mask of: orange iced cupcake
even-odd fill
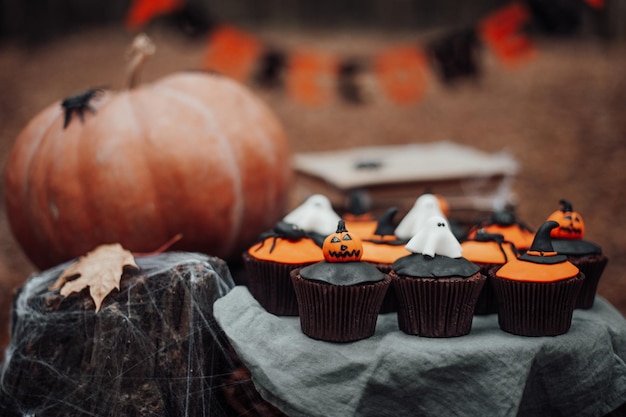
[[[496,313],[498,309],[497,302],[490,277],[503,265],[511,260],[516,259],[519,254],[514,245],[510,242],[505,241],[503,236],[499,234],[492,234],[479,230],[472,240],[467,240],[461,243],[463,256],[478,266],[487,279],[480,294],[474,314],[481,315]]]
[[[505,240],[514,244],[517,250],[521,253],[525,252],[531,245],[534,238],[534,232],[527,226],[518,220],[511,209],[505,209],[505,210],[494,212],[491,218],[472,227],[467,234],[467,239],[473,239],[477,232],[481,230],[486,233],[499,234],[503,236]]]
[[[498,321],[501,329],[507,332],[524,336],[554,336],[566,333],[570,328],[577,297],[585,276],[563,255],[557,254],[552,247],[549,231],[558,226],[558,222],[548,221],[539,228],[529,250],[518,258],[507,263],[498,270],[492,280],[498,303]]]
[[[247,283],[249,291],[262,306],[271,314],[292,316],[298,315],[298,307],[290,276],[290,270],[312,264],[323,259],[321,245],[323,241],[323,236],[313,233],[307,233],[293,224],[279,222],[274,230],[261,236],[261,240],[246,251],[243,255],[244,265],[248,278]]]
[[[547,219],[555,221],[560,225],[551,230],[552,244],[555,251],[568,257],[568,260],[583,272],[585,279],[577,300],[576,307],[586,309],[593,307],[599,281],[608,262],[607,256],[602,253],[601,247],[587,240],[583,240],[586,231],[583,218],[578,212],[574,211],[571,203],[563,198],[560,202],[562,208],[554,212]]]

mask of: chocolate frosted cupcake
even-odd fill
[[[249,291],[254,297],[268,312],[278,315],[293,316],[298,315],[298,309],[296,297],[290,277],[291,270],[315,263],[323,259],[321,246],[324,237],[318,234],[306,232],[294,225],[280,221],[273,230],[262,235],[259,242],[252,246],[243,255],[244,266],[248,278],[247,283]]]
[[[557,254],[551,245],[550,230],[558,226],[558,222],[548,221],[541,226],[537,232],[530,249],[518,258],[507,263],[498,270],[492,280],[498,303],[498,320],[500,328],[507,332],[524,336],[554,336],[566,333],[570,328],[577,297],[585,276],[565,256]]]
[[[471,330],[474,311],[478,298],[486,279],[480,272],[479,267],[461,256],[462,248],[450,230],[447,222],[443,217],[433,216],[427,220],[420,231],[407,243],[406,248],[413,253],[394,262],[391,273],[392,283],[398,298],[398,323],[401,330],[408,334],[430,337],[453,337],[468,334]]]
[[[519,255],[514,245],[510,242],[505,241],[503,236],[499,234],[492,234],[479,230],[472,240],[467,240],[461,243],[464,257],[478,266],[487,279],[480,294],[475,311],[475,315],[483,315],[497,313],[498,307],[497,301],[493,287],[490,279],[501,266]]]
[[[552,213],[548,219],[558,222],[559,226],[551,230],[552,246],[557,253],[567,256],[569,261],[583,272],[585,279],[577,300],[576,308],[588,309],[593,307],[599,281],[608,262],[607,256],[602,253],[601,247],[589,241],[583,240],[585,232],[585,226],[582,216],[573,210],[572,205],[569,201],[562,199],[560,203],[562,208]]]
[[[338,224],[336,233],[330,235],[324,240],[323,251],[325,260],[290,272],[299,308],[300,322],[303,333],[312,338],[331,342],[348,342],[367,338],[374,334],[378,315],[385,294],[390,284],[390,278],[372,265],[360,261],[363,251],[360,239],[347,231],[343,219]]]
[[[505,240],[514,244],[519,253],[523,253],[530,247],[534,238],[534,232],[525,224],[519,221],[511,208],[494,212],[489,220],[483,221],[478,224],[473,226],[468,232],[467,239],[474,239],[474,237],[479,230],[486,233],[497,234],[501,234]]]

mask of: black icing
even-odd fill
[[[374,239],[364,239],[364,241],[370,242],[370,243],[383,245],[400,246],[405,245],[408,243],[409,239],[399,239],[399,238],[394,240]]]
[[[552,245],[555,251],[560,254],[577,256],[596,255],[603,253],[601,247],[592,242],[576,239],[552,239]]]
[[[465,258],[452,258],[440,255],[433,257],[421,254],[411,254],[398,259],[393,263],[392,268],[398,275],[422,278],[433,278],[462,277],[466,278],[474,275],[479,271],[479,267],[475,264]]]
[[[301,277],[309,280],[320,281],[335,285],[339,285],[346,286],[364,283],[382,281],[385,275],[372,265],[364,262],[332,262],[322,261],[305,267],[301,269],[300,273]]]

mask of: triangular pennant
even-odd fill
[[[337,85],[339,96],[347,102],[357,104],[363,103],[365,101],[364,92],[359,82],[359,76],[364,70],[364,64],[354,59],[347,59],[339,64],[338,77],[338,81]]]
[[[283,74],[287,64],[287,58],[284,52],[274,48],[268,47],[259,58],[257,69],[254,76],[255,82],[262,87],[271,88],[279,87],[283,85]]]
[[[373,69],[376,75],[381,88],[389,99],[398,104],[410,104],[420,99],[425,92],[427,75],[427,61],[423,52],[418,46],[398,46],[392,47],[376,55],[373,60]]]
[[[182,6],[181,0],[133,0],[130,8],[126,16],[125,23],[126,28],[130,30],[136,30],[141,28],[156,16],[163,15],[178,9]]]
[[[479,75],[479,67],[477,61],[479,47],[480,45],[475,30],[472,28],[453,32],[433,42],[429,46],[429,50],[433,60],[435,68],[438,70],[440,77],[444,83],[451,83],[461,78],[477,78]]]
[[[599,10],[603,9],[605,6],[605,0],[585,0],[585,1],[590,7],[594,9]]]
[[[520,3],[513,3],[504,7],[489,15],[481,21],[479,28],[480,34],[483,40],[491,49],[499,60],[504,64],[510,66],[516,65],[533,55],[535,51],[533,44],[527,36],[519,31],[530,20],[530,13],[526,6]]]
[[[580,3],[569,0],[526,0],[526,3],[533,17],[532,24],[533,29],[537,29],[544,33],[555,35],[572,35],[579,29],[582,23],[582,10],[584,6]]]
[[[204,63],[204,68],[221,73],[242,82],[246,80],[250,75],[262,51],[263,47],[262,42],[255,37],[244,32],[235,27],[228,25],[222,25],[215,29],[209,37],[208,48]]]
[[[315,105],[320,105],[325,104],[332,100],[334,94],[338,68],[336,59],[331,55],[314,51],[300,51],[292,54],[289,59],[286,81],[287,89],[289,95],[293,99],[304,104]]]

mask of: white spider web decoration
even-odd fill
[[[190,416],[268,416],[281,414],[262,400],[213,316],[213,302],[229,292],[235,284],[225,262],[217,258],[196,253],[171,252],[137,259],[140,272],[127,271],[122,278],[120,291],[115,291],[105,298],[101,311],[95,314],[93,302],[85,290],[65,298],[48,289],[68,264],[60,265],[31,278],[15,297],[12,315],[11,342],[6,351],[0,377],[0,415],[7,417],[18,416]]]

